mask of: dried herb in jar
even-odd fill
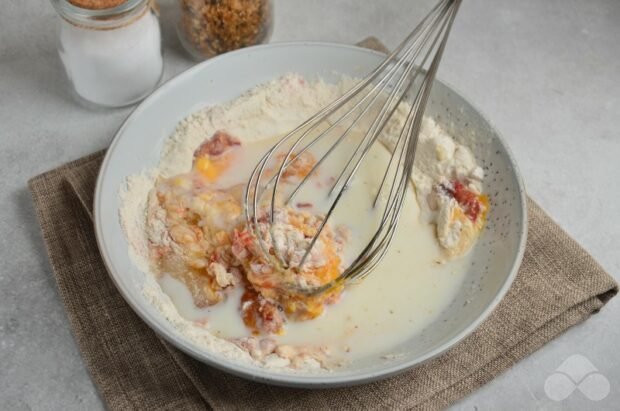
[[[229,51],[266,42],[271,33],[272,25],[272,5],[270,0],[179,0],[181,8],[181,18],[179,28],[179,33],[182,41],[188,50],[197,57],[209,57]]]

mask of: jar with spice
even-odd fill
[[[160,81],[163,73],[163,63],[161,37],[158,15],[153,0],[51,0],[60,17],[58,36],[58,51],[68,77],[76,94],[81,100],[101,106],[112,107],[120,107],[134,104],[150,94]]]
[[[273,5],[271,0],[177,0],[180,7],[180,16],[177,31],[181,42],[190,54],[195,58],[200,60],[241,48],[264,43],[268,41],[273,29]]]

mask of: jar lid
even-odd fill
[[[94,10],[98,10],[109,9],[114,8],[128,1],[126,0],[69,0],[69,2],[75,6],[80,8]]]
[[[69,23],[82,28],[101,30],[110,30],[126,26],[142,16],[153,7],[154,0],[51,0],[56,10],[61,17]]]

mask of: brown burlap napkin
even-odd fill
[[[110,409],[195,409],[236,410],[259,409],[277,410],[310,409],[434,409],[443,408],[473,391],[569,328],[587,319],[617,293],[618,285],[594,260],[532,201],[528,201],[529,223],[528,241],[523,262],[513,286],[494,312],[475,332],[445,354],[401,375],[382,381],[356,387],[324,390],[306,390],[268,386],[229,375],[205,365],[185,355],[158,337],[127,305],[109,278],[97,248],[92,220],[92,205],[96,178],[104,153],[99,152],[33,178],[29,183],[44,239],[63,303],[80,350],[93,379]]]

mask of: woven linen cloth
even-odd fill
[[[528,200],[529,230],[524,258],[514,284],[493,313],[470,335],[446,353],[398,376],[361,386],[334,389],[310,390],[269,386],[229,375],[192,359],[160,338],[137,316],[123,299],[107,273],[95,240],[92,212],[95,183],[104,153],[100,152],[75,161],[31,179],[29,183],[42,233],[62,301],[83,359],[103,399],[111,410],[141,409],[226,410],[265,409],[269,410],[376,409],[441,409],[467,395],[571,327],[584,321],[603,307],[618,291],[618,284],[533,201]],[[371,40],[378,49],[382,46],[375,40]]]

